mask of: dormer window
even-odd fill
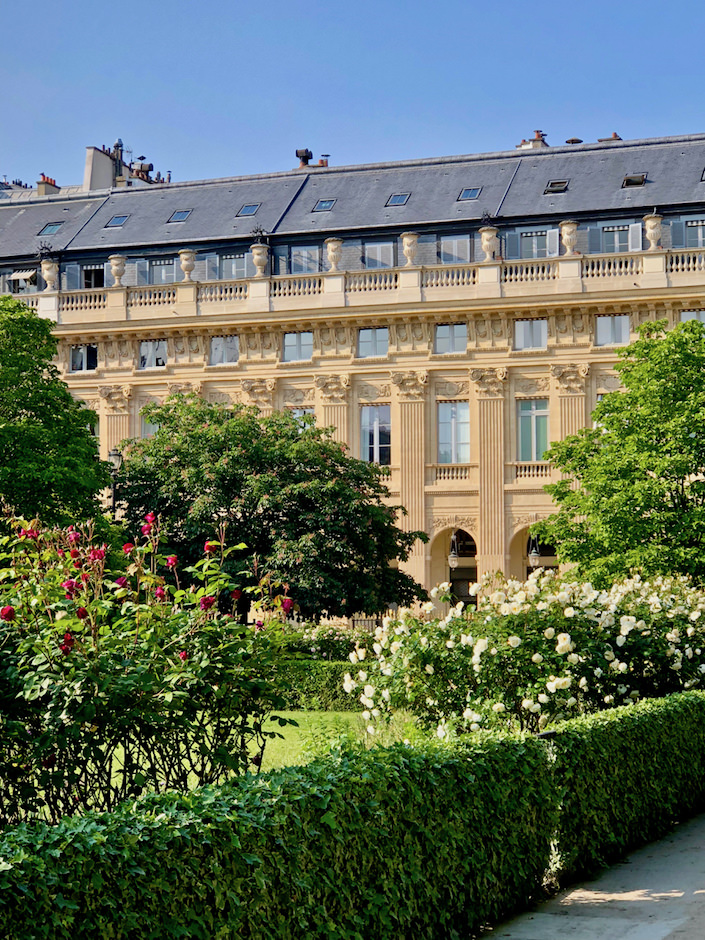
[[[333,207],[337,199],[319,199],[314,207],[312,211],[317,212],[330,211]]]
[[[43,236],[53,235],[57,233],[63,224],[63,220],[59,222],[51,222],[46,224],[38,234],[39,236]]]
[[[644,185],[647,176],[646,172],[641,174],[633,174],[625,176],[622,184],[622,188],[627,188],[636,187]]]
[[[553,180],[548,182],[544,191],[544,194],[550,194],[561,193],[567,191],[569,180]]]
[[[240,209],[237,214],[238,217],[247,216],[254,216],[260,207],[261,204],[245,204]]]
[[[395,193],[390,196],[386,204],[387,207],[394,206],[402,206],[406,204],[410,196],[410,193]]]
[[[172,216],[168,219],[168,223],[180,222],[184,222],[190,215],[192,211],[191,209],[187,210],[178,210],[173,212]]]
[[[478,198],[481,191],[481,186],[476,188],[464,188],[460,193],[456,201],[463,201],[474,200]]]

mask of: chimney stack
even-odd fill
[[[521,144],[516,145],[516,149],[541,149],[549,147],[549,146],[545,140],[545,133],[540,130],[535,130],[533,139],[529,140],[522,139]]]
[[[42,173],[40,179],[37,183],[37,191],[38,195],[52,195],[57,193],[61,190],[57,185],[55,179],[49,177]]]

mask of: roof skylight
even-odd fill
[[[410,196],[410,193],[393,193],[389,198],[385,206],[402,206],[406,204]]]
[[[260,207],[261,204],[245,204],[240,209],[237,214],[238,217],[245,216],[254,216]]]
[[[168,223],[179,222],[184,222],[190,215],[192,211],[191,208],[187,210],[177,210],[172,213],[171,217],[167,220]]]
[[[552,180],[548,182],[544,191],[544,194],[564,193],[568,188],[569,180],[565,179],[566,180]]]
[[[622,188],[627,188],[636,187],[644,185],[647,177],[646,172],[641,174],[630,174],[625,176],[622,184]]]
[[[130,215],[115,215],[107,222],[105,227],[121,227],[126,222]]]
[[[464,188],[460,193],[456,201],[461,201],[474,200],[478,198],[481,191],[481,187],[474,188]]]
[[[315,212],[326,211],[330,211],[335,203],[337,199],[333,198],[331,199],[319,199],[314,207],[312,211]]]
[[[51,222],[46,224],[38,234],[39,236],[46,235],[52,235],[57,233],[62,225],[63,225],[63,221],[59,222]]]

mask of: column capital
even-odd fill
[[[350,376],[347,374],[335,374],[331,375],[322,375],[316,376],[314,383],[316,388],[320,391],[325,403],[343,403],[347,401],[350,385]]]
[[[407,372],[399,372],[391,373],[391,378],[392,384],[396,386],[401,400],[404,401],[422,401],[425,396],[426,389],[428,384],[428,373],[424,371],[411,371]]]
[[[588,363],[583,363],[579,364],[568,364],[564,365],[552,364],[550,368],[551,374],[556,383],[559,393],[572,395],[585,393],[586,379],[589,373],[590,367]]]
[[[470,379],[475,384],[478,396],[481,398],[500,398],[504,396],[505,386],[508,374],[508,370],[502,366],[501,368],[475,369],[470,369]]]

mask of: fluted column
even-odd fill
[[[425,475],[425,399],[428,377],[427,372],[392,372],[392,384],[397,390],[397,403],[399,419],[398,440],[400,475],[400,501],[408,513],[397,520],[399,526],[406,531],[424,530],[425,521],[425,495],[424,491]],[[401,567],[421,584],[425,581],[425,546],[420,542],[416,542],[408,559]]]
[[[132,392],[130,386],[101,386],[99,390],[99,396],[103,404],[103,409],[100,417],[101,439],[101,450],[107,454],[113,448],[120,449],[122,441],[133,436],[130,432],[130,400]]]
[[[350,383],[350,376],[337,374],[316,376],[315,387],[319,389],[322,401],[322,426],[334,428],[333,438],[338,441],[349,445],[348,418],[348,402]]]
[[[505,389],[507,370],[503,368],[470,370],[470,378],[475,385],[478,402],[478,432],[477,449],[479,461],[479,498],[480,504],[478,554],[478,577],[487,572],[505,571],[505,551],[504,465]]]
[[[551,374],[555,382],[559,406],[559,435],[561,440],[586,426],[587,415],[586,379],[589,372],[589,366],[586,362],[582,364],[556,365],[551,365]]]

